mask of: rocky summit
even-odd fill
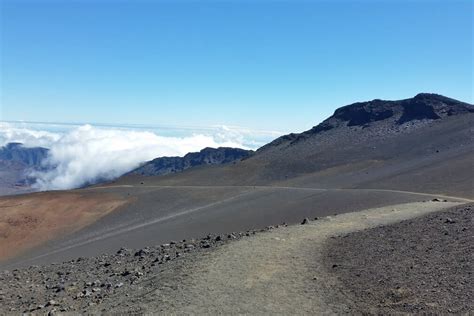
[[[429,121],[436,120],[446,117],[469,113],[474,113],[474,107],[470,104],[437,94],[429,93],[420,93],[412,98],[394,101],[375,99],[371,101],[353,103],[336,109],[333,115],[318,125],[307,131],[297,134],[294,133],[282,136],[268,145],[275,146],[287,142],[294,143],[325,131],[339,128],[350,127],[358,127],[367,128],[377,123],[384,126],[388,130],[399,129],[401,125],[414,124],[414,125]]]

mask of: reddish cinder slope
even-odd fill
[[[127,200],[111,194],[80,192],[49,192],[18,196],[4,197],[0,198],[0,260],[7,259],[23,252],[28,249],[60,236],[65,233],[70,233],[78,230],[94,222],[105,215],[125,204]]]

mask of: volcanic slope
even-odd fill
[[[115,251],[123,246],[136,248],[176,240],[195,238],[211,233],[215,234],[246,230],[284,222],[293,223],[303,218],[328,215],[408,202],[415,202],[437,197],[454,201],[466,201],[474,198],[473,180],[474,143],[473,139],[474,113],[472,105],[434,94],[419,94],[413,98],[399,101],[376,100],[352,104],[336,110],[334,115],[312,129],[303,133],[286,135],[261,148],[251,157],[234,164],[191,168],[181,173],[156,177],[127,176],[108,184],[77,190],[117,196],[129,202],[81,230],[50,241],[11,260],[2,262],[4,266],[17,266],[65,260],[79,256],[89,256]]]

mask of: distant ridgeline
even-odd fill
[[[164,175],[183,171],[192,167],[203,165],[217,165],[235,162],[250,157],[254,152],[250,150],[246,150],[237,148],[220,147],[218,148],[206,148],[198,152],[189,153],[182,157],[161,157],[147,162],[138,168],[128,173],[130,175],[138,175],[149,176]]]
[[[0,148],[0,195],[13,194],[26,191],[31,190],[31,185],[36,181],[29,176],[30,171],[46,170],[42,163],[42,161],[47,157],[49,150],[41,147],[33,147],[31,148],[25,147],[20,143],[10,143]]]
[[[0,161],[8,161],[21,164],[27,167],[36,168],[40,168],[42,160],[47,156],[49,151],[47,148],[37,147],[28,148],[23,146],[23,144],[19,143],[8,143],[8,144],[0,148]]]

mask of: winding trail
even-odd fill
[[[262,190],[269,189],[278,189],[285,190],[306,191],[323,192],[334,191],[349,191],[372,192],[379,192],[398,193],[421,196],[427,196],[466,202],[474,202],[474,200],[466,198],[432,193],[426,193],[409,191],[385,189],[348,188],[323,188],[303,187],[281,186],[241,186],[237,185],[221,186],[208,186],[204,185],[200,186],[188,185],[181,185],[177,186],[171,185],[166,186],[162,185],[111,185],[109,186],[102,186],[87,188],[82,190],[108,189],[119,188],[156,188],[167,189],[171,188],[178,189],[201,189],[224,188],[231,188],[258,189]]]
[[[325,270],[322,251],[326,240],[331,237],[382,225],[387,225],[449,208],[462,203],[456,202],[416,202],[371,209],[363,211],[327,217],[321,220],[313,221],[306,225],[296,225],[277,229],[227,244],[186,264],[178,271],[172,270],[156,276],[157,284],[150,278],[140,291],[131,295],[131,299],[139,302],[141,312],[149,312],[164,311],[170,314],[268,314],[277,315],[300,314],[331,314],[350,313],[349,304],[351,299],[338,290],[342,287],[335,278]],[[170,287],[166,285],[169,280],[174,280],[174,285]],[[187,276],[177,280],[177,274]],[[120,312],[121,308],[116,308],[113,312]]]

